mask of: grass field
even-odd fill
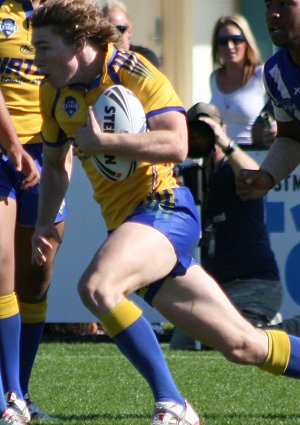
[[[151,392],[143,379],[121,354],[113,344],[98,342],[75,343],[61,342],[43,342],[40,347],[31,382],[31,394],[35,403],[46,411],[58,417],[60,421],[39,421],[34,424],[99,425],[150,425],[153,401]],[[230,364],[214,351],[170,351],[167,344],[161,344],[175,379],[184,396],[191,402],[202,417],[205,425],[300,425],[299,381],[281,377],[274,377],[253,367],[247,367]]]

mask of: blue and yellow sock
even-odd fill
[[[19,303],[22,323],[21,326],[20,353],[20,384],[24,396],[28,392],[28,389],[30,377],[35,358],[43,335],[47,309],[47,302],[46,300],[40,303],[33,304],[21,302]]]
[[[0,415],[4,414],[3,413],[7,408],[7,406],[5,396],[2,380],[1,373],[0,376]]]
[[[173,401],[184,406],[184,400],[176,386],[170,372],[155,335],[148,321],[144,318],[140,309],[131,301],[124,299],[101,319],[103,326],[120,350],[144,377],[147,381],[151,388],[154,396],[155,402],[160,401]]]
[[[3,386],[5,392],[12,391],[16,393],[18,397],[22,397],[22,394],[19,381],[19,373],[20,369],[19,364],[19,357],[20,333],[21,323],[17,299],[14,292],[8,295],[0,297],[0,347],[1,371]]]
[[[265,330],[268,337],[269,345],[268,355],[265,364],[260,368],[275,375],[283,375],[300,379],[300,338],[288,334],[279,330]]]

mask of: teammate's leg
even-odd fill
[[[47,261],[43,266],[31,265],[31,238],[33,233],[37,215],[39,191],[39,185],[35,185],[29,189],[18,192],[18,210],[15,243],[16,271],[16,291],[19,303],[22,323],[21,328],[20,353],[20,362],[21,366],[20,377],[21,386],[23,394],[27,401],[28,405],[33,406],[34,414],[37,418],[45,418],[44,413],[38,410],[29,399],[28,389],[31,372],[37,352],[43,333],[47,310],[47,294],[51,278],[54,258],[58,248],[58,244],[53,241],[53,249],[49,254]],[[42,162],[42,144],[32,144],[24,147],[30,155],[34,158],[37,167],[41,172]],[[56,219],[59,234],[62,235],[64,228],[64,221],[67,215],[66,206],[63,204]],[[39,412],[42,416],[36,416]],[[22,179],[22,175],[18,178]]]
[[[14,243],[14,238],[16,214],[16,201],[10,198],[2,198],[0,201],[0,222],[3,223],[0,234],[0,343],[1,371],[3,384],[5,392],[12,391],[16,393],[18,397],[22,397],[22,394],[19,382],[19,352],[20,330],[20,317],[18,304],[15,292],[15,266]]]
[[[59,246],[54,242],[54,247],[46,262],[42,267],[31,264],[31,239],[34,229],[31,227],[26,227],[18,225],[16,231],[16,289],[19,301],[22,323],[21,333],[20,356],[21,371],[20,378],[23,395],[27,395],[31,372],[40,342],[43,334],[47,310],[47,294],[51,279],[54,257]],[[56,225],[61,236],[64,228],[64,221]]]

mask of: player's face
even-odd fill
[[[74,45],[66,44],[62,38],[56,34],[54,28],[47,26],[46,27],[34,28],[32,34],[32,43],[35,48],[35,62],[42,74],[44,74],[47,80],[56,88],[60,88],[70,84],[77,82],[78,74],[78,61],[74,51]]]
[[[265,11],[267,26],[271,37],[274,44],[279,47],[283,47],[292,48],[300,45],[300,0],[265,0],[265,4],[266,12]]]
[[[247,46],[247,43],[245,38],[241,31],[237,26],[229,24],[230,25],[225,25],[219,30],[216,41],[217,43],[218,52],[222,60],[225,65],[231,62],[238,63],[243,63],[245,59],[245,55]]]

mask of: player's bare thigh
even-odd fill
[[[153,306],[159,310],[173,324],[194,338],[202,341],[205,345],[210,346],[220,351],[229,359],[243,363],[260,364],[265,358],[267,351],[267,338],[264,332],[255,328],[239,314],[216,282],[199,266],[195,265],[188,269],[186,275],[167,279],[153,299]]]
[[[94,313],[98,315],[103,314],[109,309],[115,306],[125,296],[167,275],[173,268],[176,264],[177,260],[175,251],[171,243],[162,233],[151,227],[140,223],[129,222],[123,224],[111,234],[109,238],[98,251],[83,275],[79,283],[79,291],[84,301],[88,307],[93,309]]]
[[[0,221],[1,225],[0,238],[0,296],[6,295],[10,293],[14,290],[14,282],[15,278],[14,271],[14,262],[15,264],[14,251],[15,225],[16,219],[16,201],[10,198],[0,198]]]

